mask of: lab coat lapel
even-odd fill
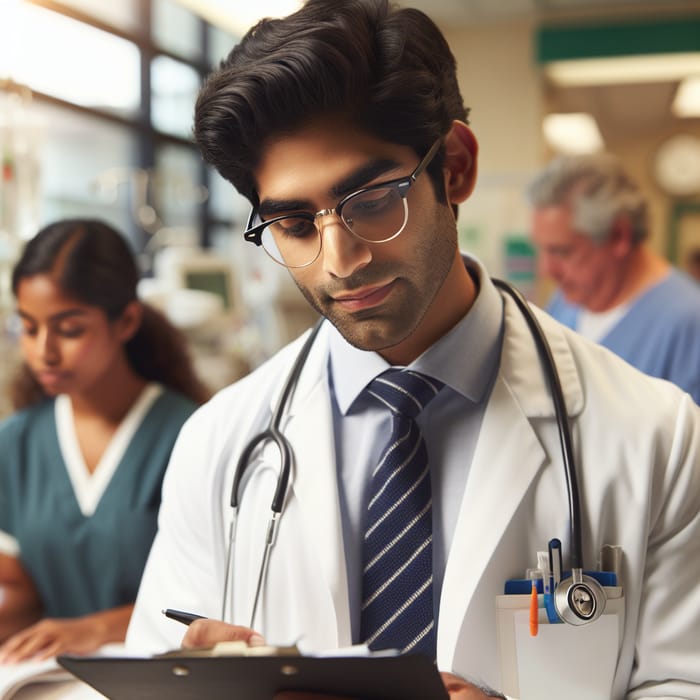
[[[337,645],[344,646],[351,644],[351,635],[347,580],[337,482],[333,424],[327,378],[327,361],[328,355],[327,334],[323,328],[311,351],[295,393],[290,403],[286,424],[283,428],[293,448],[295,457],[292,471],[291,490],[299,502],[305,539],[314,551],[333,603],[333,611],[319,610],[320,600],[312,610],[312,624],[318,626],[324,620],[336,620]]]
[[[550,417],[554,415],[552,399],[540,369],[541,365],[533,340],[521,315],[510,299],[505,300],[505,330],[500,370],[485,412],[466,486],[445,573],[440,609],[451,612],[440,619],[438,635],[438,664],[445,668],[450,667],[466,616],[478,616],[479,612],[470,610],[477,589],[505,531],[533,480],[546,461],[547,456],[530,422],[531,417]],[[578,375],[564,338],[558,330],[547,323],[551,348],[564,386],[565,400],[571,416],[582,409],[583,401]]]
[[[544,462],[544,452],[526,417],[521,410],[503,379],[499,378],[496,382],[484,417],[480,434],[476,447],[445,572],[440,609],[451,613],[440,618],[438,638],[438,664],[444,668],[450,667],[463,623],[476,589],[503,534],[528,487]]]

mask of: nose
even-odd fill
[[[52,366],[59,364],[60,360],[60,352],[54,334],[47,330],[41,330],[37,336],[37,354],[45,365]]]
[[[325,211],[317,220],[317,225],[323,240],[323,244],[321,253],[324,271],[335,277],[342,278],[348,277],[371,261],[372,255],[368,244],[355,236],[349,231],[335,212]]]

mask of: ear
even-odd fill
[[[613,254],[619,258],[624,258],[628,256],[635,246],[633,239],[632,227],[629,219],[625,216],[621,216],[614,223],[610,234],[607,241]]]
[[[119,339],[123,344],[128,342],[138,330],[141,324],[143,316],[143,306],[137,299],[127,304],[119,318],[115,321],[114,325]]]
[[[463,122],[455,120],[445,139],[446,153],[444,168],[445,176],[445,185],[448,201],[453,204],[458,204],[465,201],[471,194],[476,183],[478,144],[474,135],[470,128]]]

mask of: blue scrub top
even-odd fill
[[[672,270],[666,278],[643,293],[632,302],[627,312],[600,340],[600,344],[608,348],[644,373],[672,381],[690,394],[696,402],[700,404],[700,285],[687,275],[677,270]],[[558,291],[547,308],[549,313],[565,325],[576,331],[580,307],[568,303]]]

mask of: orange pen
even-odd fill
[[[538,597],[536,581],[532,579],[532,585],[530,603],[529,626],[531,636],[535,637],[538,633]]]

